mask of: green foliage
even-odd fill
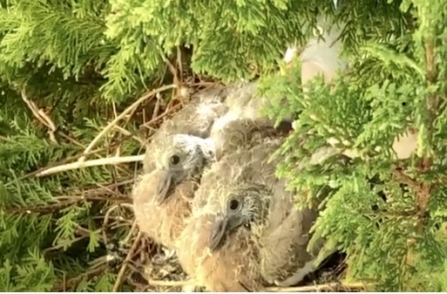
[[[447,214],[445,180],[445,164],[447,125],[445,121],[445,66],[441,62],[447,53],[444,41],[447,3],[443,1],[405,1],[399,8],[395,1],[384,10],[369,12],[372,18],[382,15],[395,15],[369,32],[356,48],[351,47],[351,67],[348,76],[340,77],[329,87],[320,78],[312,81],[306,94],[298,87],[297,69],[293,69],[285,76],[278,74],[263,79],[261,91],[274,99],[287,98],[289,109],[301,113],[295,123],[295,129],[279,153],[292,152],[292,156],[279,167],[278,174],[290,179],[290,188],[310,190],[307,202],[316,197],[318,190],[329,184],[333,190],[325,204],[325,208],[315,227],[315,237],[322,236],[347,254],[348,272],[347,278],[377,283],[376,290],[399,291],[445,291],[445,262],[447,255],[445,227]],[[403,160],[393,159],[392,145],[396,137],[404,133],[410,127],[418,130],[418,150],[411,158]],[[296,162],[328,146],[328,138],[335,138],[339,142],[337,154],[318,165],[297,166]],[[343,15],[366,9],[363,2],[347,3]],[[344,150],[354,148],[359,151],[360,157],[346,161],[341,154]],[[274,114],[280,117],[285,109],[273,109]],[[372,28],[359,21],[368,31]],[[382,36],[384,31],[389,32],[385,40]],[[411,19],[411,23],[400,20]],[[270,85],[278,85],[279,89]]]
[[[9,291],[111,291],[116,274],[106,271],[104,260],[104,213],[115,203],[109,198],[128,193],[129,185],[123,183],[134,175],[135,165],[102,166],[66,171],[43,177],[36,177],[36,172],[43,168],[76,161],[95,136],[142,92],[173,80],[166,70],[166,61],[174,59],[178,45],[192,46],[192,68],[196,73],[227,81],[269,74],[263,83],[275,105],[286,97],[287,107],[275,107],[267,114],[279,120],[291,110],[299,114],[295,130],[281,151],[294,153],[280,168],[278,173],[291,179],[291,189],[310,189],[309,202],[328,183],[334,191],[328,199],[316,231],[348,254],[349,278],[378,281],[382,290],[447,290],[445,257],[446,193],[443,187],[445,164],[446,111],[444,100],[446,71],[441,62],[447,58],[444,32],[446,1],[364,1],[340,0],[340,9],[334,10],[332,1],[266,0],[211,1],[99,0],[54,1],[50,0],[0,0],[0,235],[0,288]],[[290,70],[283,70],[287,75],[273,75],[278,69],[278,61],[289,44],[303,45],[315,24],[315,15],[323,13],[346,25],[342,36],[351,64],[349,79],[339,79],[331,90],[317,79],[304,96],[299,81],[299,65]],[[119,125],[131,133],[125,135],[114,129],[101,140],[88,159],[105,158],[118,154],[135,155],[140,153],[138,142],[132,138],[140,135],[138,118]],[[320,165],[298,169],[296,164],[326,145],[329,136],[343,143],[338,150],[357,148],[362,156],[347,162],[337,154]],[[410,126],[419,130],[420,149],[413,158],[398,162],[391,160],[390,147],[395,137]],[[20,94],[25,89],[27,98],[52,119],[57,128],[53,134],[33,115]],[[415,184],[403,191],[395,172],[397,165]],[[421,187],[430,187],[427,207],[415,205],[421,202]],[[430,157],[432,162],[428,171],[421,171],[420,159]],[[127,233],[127,227],[112,231],[119,238]],[[411,265],[404,264],[402,259],[411,254]],[[422,209],[428,215],[420,225]],[[435,59],[427,58],[432,47]],[[427,102],[436,100],[436,107]]]

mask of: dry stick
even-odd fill
[[[160,106],[162,98],[160,97],[156,97],[156,102],[151,118],[151,120],[154,120],[157,116],[160,109]]]
[[[307,286],[295,287],[268,287],[265,289],[269,292],[318,292],[324,290],[331,290],[336,289],[341,287],[350,289],[367,288],[365,287],[372,285],[359,282],[357,283],[339,283],[335,282],[333,283],[324,284],[318,285]]]
[[[148,283],[149,285],[154,286],[165,286],[174,287],[190,285],[195,285],[195,281],[194,280],[176,281],[171,281],[153,280],[149,280]]]
[[[21,92],[21,96],[23,100],[27,105],[29,107],[33,114],[44,126],[48,128],[48,133],[50,137],[50,139],[53,143],[58,144],[58,143],[55,136],[56,128],[55,124],[54,123],[50,117],[41,109],[39,109],[35,103],[29,99],[28,99],[25,88],[22,88]]]
[[[173,97],[177,96],[177,95],[181,89],[181,87],[182,85],[180,80],[179,80],[177,72],[178,72],[177,68],[175,68],[169,60],[161,50],[159,50],[162,58],[168,67],[169,70],[173,76],[173,81],[176,86],[176,91],[173,92],[171,98],[171,100],[168,105],[168,109],[172,101],[174,100]]]
[[[179,104],[164,112],[158,116],[143,124],[142,125],[142,126],[147,127],[151,124],[157,121],[166,116],[172,112],[173,112],[178,109],[176,108],[182,108],[180,107],[183,105]]]
[[[88,153],[99,141],[102,137],[108,133],[117,123],[119,121],[124,118],[127,114],[137,107],[140,104],[144,101],[160,92],[168,90],[176,87],[176,85],[167,85],[154,90],[143,96],[139,98],[139,99],[126,109],[110,123],[99,133],[87,147],[84,151],[84,156],[83,156],[78,160],[81,162],[85,161],[85,158]]]
[[[137,228],[137,222],[134,220],[132,224],[131,228],[128,234],[124,240],[123,241],[124,244],[128,243],[131,239],[132,237],[133,231],[137,229],[136,226]]]
[[[80,161],[63,165],[58,166],[47,169],[40,172],[35,175],[37,177],[41,177],[50,175],[55,173],[87,167],[99,166],[104,165],[114,165],[124,163],[134,162],[138,162],[143,161],[145,155],[139,155],[135,156],[114,157],[98,159],[94,160],[86,161]]]
[[[173,112],[182,107],[182,105],[180,104],[178,104],[170,108],[159,115],[154,117],[154,114],[150,121],[144,123],[140,125],[140,129],[142,127],[151,128],[150,125],[163,118]],[[205,82],[197,82],[199,83],[194,83],[190,85],[193,86],[208,86],[208,88],[213,88],[211,87],[216,86],[217,83]]]
[[[118,290],[121,284],[124,277],[124,274],[127,267],[127,263],[129,263],[134,251],[137,247],[139,242],[142,237],[142,232],[140,231],[134,241],[123,263],[117,276],[117,278],[113,288],[112,292],[118,292]]]
[[[131,209],[132,210],[133,210],[133,206],[130,204],[122,205],[126,203],[122,203],[118,204],[115,204],[110,207],[107,211],[104,217],[102,228],[103,227],[102,231],[103,237],[105,244],[109,243],[108,242],[108,241],[105,230],[106,230],[106,227],[108,224],[111,213],[115,210],[122,207],[126,207]],[[129,233],[130,234],[133,230],[133,226]]]
[[[134,135],[130,132],[123,128],[119,126],[115,126],[115,128],[125,136],[129,137],[140,143],[140,145],[144,145],[145,143],[142,139]]]

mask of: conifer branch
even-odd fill
[[[126,109],[110,123],[99,133],[87,147],[84,151],[84,156],[79,159],[79,163],[85,161],[85,157],[98,142],[104,136],[122,119],[129,113],[133,111],[136,108],[143,102],[148,99],[154,97],[156,94],[176,87],[176,85],[167,85],[154,90],[153,90],[146,94],[141,97],[135,102]]]
[[[54,167],[44,170],[40,172],[35,175],[37,177],[41,177],[50,175],[56,173],[77,169],[88,167],[107,165],[115,165],[123,163],[136,162],[143,161],[144,155],[136,155],[138,156],[113,157],[87,161],[79,161]]]
[[[70,288],[74,286],[80,282],[84,279],[89,279],[93,277],[94,276],[99,275],[105,271],[108,268],[107,261],[103,261],[103,264],[99,265],[96,265],[82,274],[76,277],[71,278],[67,280],[62,283],[55,286],[50,290],[53,292],[66,292],[67,288]]]
[[[61,196],[53,198],[58,202],[52,204],[31,206],[9,207],[3,209],[9,213],[32,214],[32,213],[41,214],[46,214],[55,213],[74,205],[78,204],[79,202],[86,201],[106,201],[104,200],[120,202],[122,203],[116,205],[126,206],[124,205],[128,204],[129,199],[122,197],[104,197],[96,196],[83,195],[79,196]]]
[[[415,191],[419,191],[420,186],[419,182],[413,179],[406,174],[404,172],[402,168],[398,167],[393,171],[393,174],[398,182],[400,182],[407,185]]]
[[[426,75],[426,79],[429,86],[436,84],[436,69],[435,60],[434,45],[432,37],[428,37],[425,42]],[[431,192],[431,184],[426,183],[422,183],[419,191],[416,196],[416,203],[419,217],[425,215]],[[433,123],[436,116],[437,106],[437,97],[435,93],[429,95],[427,102],[427,109],[428,111],[427,132],[430,143],[432,141],[433,129]],[[431,155],[427,154],[422,160],[419,164],[419,168],[422,173],[424,173],[430,170],[432,162]]]
[[[82,198],[78,199],[68,199],[64,201],[59,201],[58,203],[45,205],[36,206],[32,206],[16,207],[7,208],[6,211],[12,213],[23,213],[29,214],[33,213],[44,214],[54,213],[61,210],[69,207],[83,200]]]

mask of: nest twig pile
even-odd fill
[[[43,168],[26,176],[45,176],[64,171],[107,164],[112,166],[120,176],[113,183],[98,185],[94,187],[83,187],[67,196],[61,197],[56,197],[54,204],[36,208],[20,208],[32,212],[45,213],[45,209],[52,211],[56,208],[61,209],[82,201],[90,201],[100,203],[101,207],[97,220],[102,223],[101,234],[101,241],[106,249],[104,256],[96,259],[85,273],[76,277],[67,277],[61,284],[54,287],[52,291],[64,291],[74,286],[84,279],[95,279],[105,271],[116,271],[117,275],[113,290],[170,292],[175,291],[191,290],[199,291],[182,270],[174,253],[153,242],[144,236],[139,231],[134,219],[131,202],[129,195],[138,169],[133,163],[142,161],[143,156],[132,156],[122,157],[118,156],[121,142],[125,139],[132,138],[144,144],[154,133],[163,121],[168,119],[180,109],[187,101],[180,99],[173,99],[166,105],[159,95],[164,91],[172,89],[178,89],[178,85],[172,85],[159,88],[144,95],[107,125],[85,149],[84,153],[76,158],[69,158],[66,162],[58,163],[50,167]],[[338,282],[342,280],[344,268],[342,257],[329,262],[319,271],[303,282],[304,286],[289,288],[272,287],[267,290],[277,292],[330,291],[356,291],[363,289],[363,284],[353,284],[349,285]],[[100,152],[104,152],[104,148],[94,149],[98,142],[112,129],[118,130],[122,136],[117,142],[110,143],[106,154],[116,154],[110,157],[87,161],[86,156]],[[132,118],[140,121],[141,136],[137,136],[125,130],[124,126],[117,126],[122,119],[127,122]],[[214,85],[208,81],[192,84],[195,91],[200,91]],[[79,239],[90,237],[87,229],[79,227]],[[60,248],[49,248],[45,254],[51,255],[52,250],[56,250]],[[24,100],[30,101],[23,90]],[[50,117],[46,117],[45,122],[51,121]]]

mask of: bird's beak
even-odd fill
[[[173,175],[169,170],[168,172],[167,170],[162,172],[157,188],[155,197],[155,201],[159,203],[160,205],[164,203],[169,197],[169,193],[168,193],[171,187],[173,180]]]
[[[218,217],[215,221],[212,227],[209,242],[209,247],[212,253],[213,252],[214,252],[221,248],[224,244],[229,234],[228,227],[229,222],[227,217]]]

